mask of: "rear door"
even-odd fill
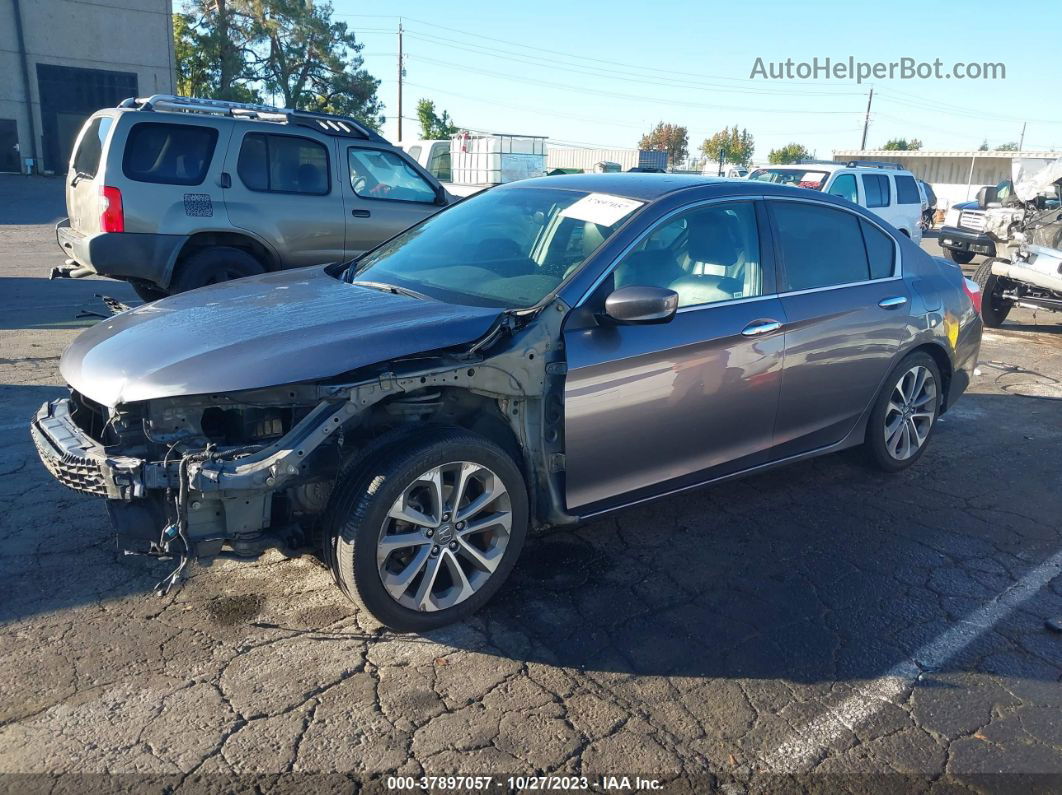
[[[843,440],[870,404],[908,332],[911,305],[908,288],[901,276],[898,243],[881,228],[853,212],[808,201],[769,199],[774,233],[781,259],[781,302],[786,316],[785,353],[773,457],[780,458],[825,447]]]
[[[104,162],[104,157],[115,120],[111,115],[94,115],[88,119],[83,127],[73,150],[66,180],[66,203],[71,229],[87,235],[97,234],[100,230],[98,194],[99,190],[97,178]]]
[[[344,149],[342,191],[346,219],[345,248],[347,257],[356,257],[441,209],[439,187],[412,165],[404,152],[343,142],[339,145]]]
[[[226,160],[226,171],[230,187],[224,190],[226,210],[231,224],[252,234],[275,250],[283,266],[292,267],[340,261],[345,255],[345,224],[343,190],[336,163],[339,149],[335,139],[264,129],[265,125],[236,124]]]

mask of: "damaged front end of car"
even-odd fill
[[[559,300],[534,312],[505,312],[481,339],[456,348],[390,360],[317,382],[213,394],[164,397],[106,407],[73,390],[70,397],[45,404],[33,419],[31,431],[43,464],[61,483],[78,491],[106,498],[119,549],[126,552],[178,559],[177,569],[159,587],[163,592],[181,579],[188,560],[208,561],[217,557],[254,558],[271,547],[287,551],[315,544],[337,480],[369,452],[430,426],[468,428],[497,442],[521,462],[529,485],[534,525],[542,526],[573,521],[563,510],[563,429],[561,405],[565,367],[556,339],[567,308]]]

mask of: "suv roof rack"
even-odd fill
[[[157,94],[145,98],[129,97],[116,107],[150,112],[157,111],[229,116],[239,118],[300,126],[330,135],[368,140],[379,143],[390,143],[375,131],[355,119],[345,116],[275,107],[270,105],[223,100],[187,97],[165,94]]]
[[[814,159],[810,158],[796,161],[791,165],[831,165],[835,166],[839,165],[836,161],[820,159]]]
[[[905,169],[902,165],[898,163],[879,161],[856,160],[852,160],[845,163],[848,168],[857,167],[861,167],[887,169],[900,170]]]

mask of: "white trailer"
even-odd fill
[[[453,196],[466,196],[488,187],[531,177],[544,176],[546,172],[546,137],[505,134],[486,134],[463,132],[456,135],[450,140],[420,140],[401,142],[399,146],[439,180]]]

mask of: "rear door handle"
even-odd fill
[[[753,321],[742,330],[741,334],[745,336],[757,336],[770,333],[781,329],[783,324],[778,321],[769,319]]]
[[[892,309],[897,308],[906,304],[909,299],[905,296],[896,296],[890,297],[881,300],[878,304],[881,308]]]
[[[371,216],[371,212],[366,209],[353,209],[351,212],[351,216],[359,218],[367,218]]]

